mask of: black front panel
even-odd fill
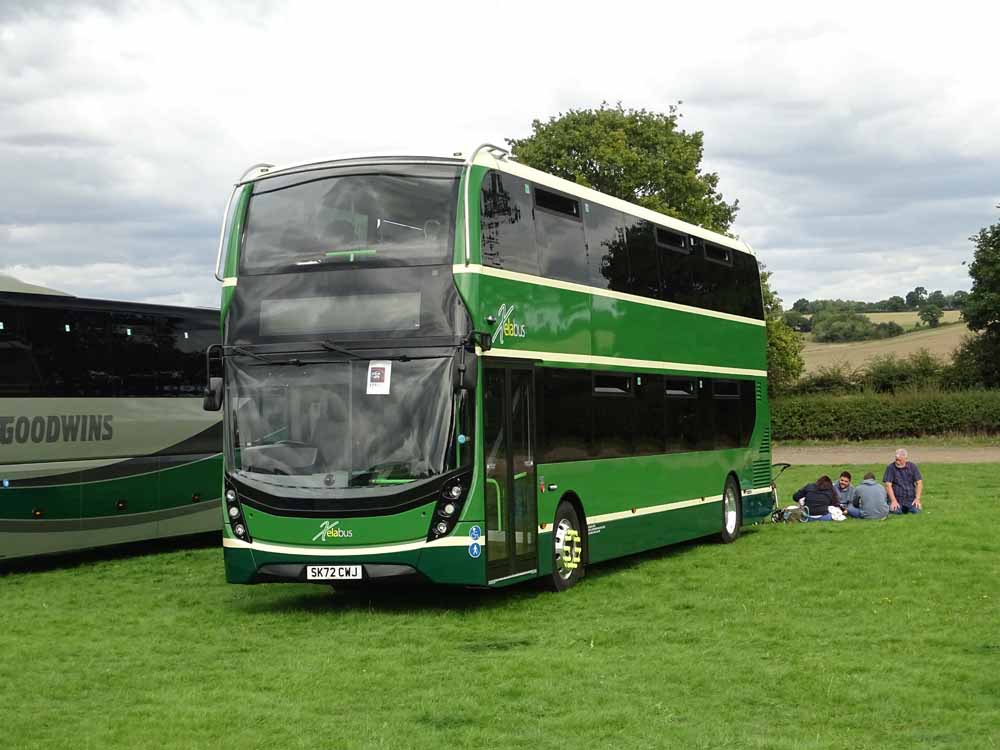
[[[451,337],[459,328],[459,317],[465,315],[454,284],[450,265],[404,268],[360,268],[333,270],[316,270],[293,273],[241,277],[228,312],[226,343],[240,346],[331,339],[340,341],[397,338],[402,344],[430,337]]]

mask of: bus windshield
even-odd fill
[[[452,438],[455,423],[451,356],[403,361],[380,362],[374,361],[266,363],[247,357],[234,357],[227,362],[231,444],[227,453],[228,468],[244,478],[284,488],[338,490],[408,483],[436,476],[456,466]]]
[[[301,173],[256,182],[249,204],[244,244],[241,256],[242,271],[249,273],[263,273],[283,269],[306,270],[313,266],[348,265],[425,265],[451,262],[459,173],[456,167],[428,166],[407,166],[404,173],[385,166],[378,173],[348,174],[335,170]]]

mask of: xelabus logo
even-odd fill
[[[332,539],[352,538],[354,531],[341,528],[339,528],[339,521],[332,522],[328,521],[323,521],[320,525],[320,531],[313,537],[313,541],[324,541]]]
[[[506,337],[517,338],[524,338],[526,335],[526,328],[525,324],[517,322],[513,315],[515,308],[513,305],[501,304],[497,316],[497,327],[494,331],[491,338],[492,342],[503,344]]]

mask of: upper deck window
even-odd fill
[[[451,263],[452,256],[459,173],[457,166],[410,165],[312,171],[257,181],[250,200],[241,259],[241,270],[247,274],[309,269],[317,267],[372,265],[404,266]]]

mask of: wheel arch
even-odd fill
[[[739,476],[735,470],[730,470],[727,475],[726,482],[728,482],[730,477],[734,482],[737,489],[737,529],[742,528],[744,516],[743,509],[743,502],[742,485]]]

